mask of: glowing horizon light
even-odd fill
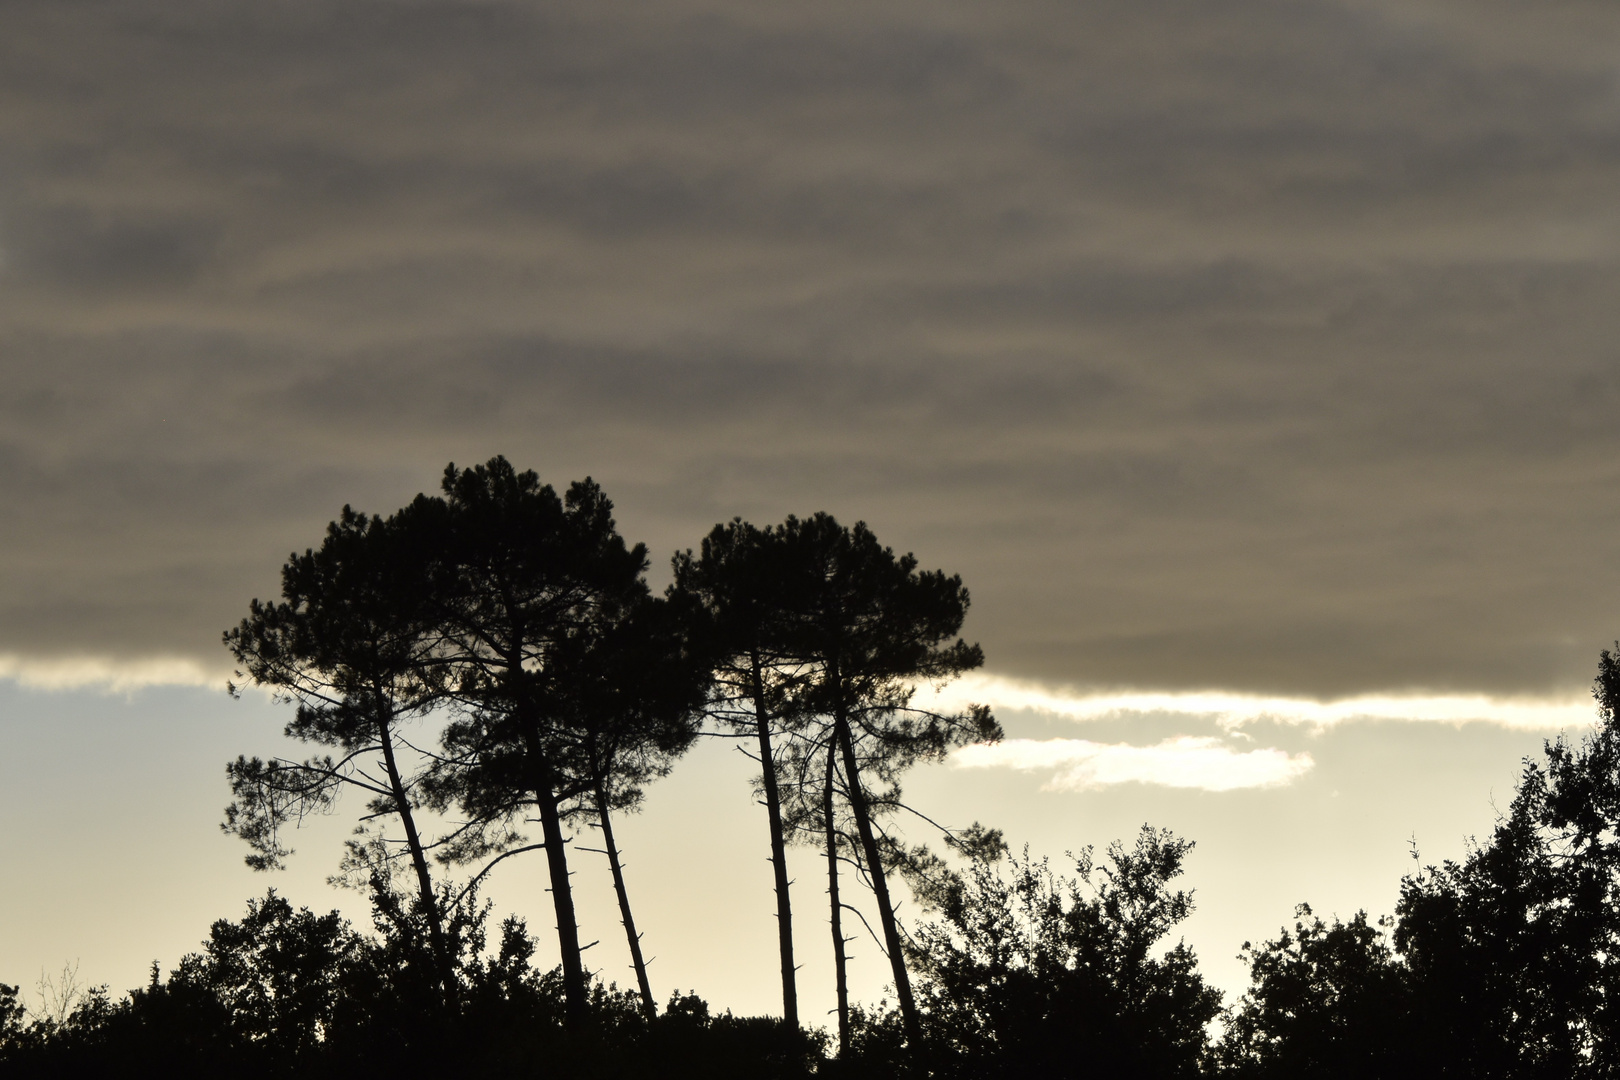
[[[227,676],[221,670],[207,667],[190,658],[169,656],[124,659],[90,656],[75,656],[51,658],[26,657],[15,654],[0,654],[0,679],[9,680],[26,689],[51,691],[92,690],[107,693],[127,693],[135,690],[164,686],[223,687]]]
[[[1100,743],[1079,739],[1013,739],[991,744],[977,744],[956,750],[949,760],[958,768],[1010,768],[1024,772],[1054,770],[1043,790],[1088,790],[1132,782],[1215,792],[1285,786],[1314,768],[1314,759],[1307,753],[1292,755],[1276,747],[1237,752],[1214,737],[1176,736],[1151,746]]]
[[[974,671],[936,691],[924,687],[913,703],[926,708],[956,709],[975,702],[997,709],[1033,712],[1083,722],[1155,714],[1210,719],[1227,732],[1264,720],[1320,728],[1358,719],[1454,724],[1482,722],[1525,731],[1553,731],[1590,725],[1596,716],[1590,697],[1495,697],[1484,694],[1374,694],[1327,700],[1260,695],[1222,690],[1188,691],[1121,690],[1089,691]],[[230,672],[222,665],[206,665],[193,658],[173,655],[138,658],[118,658],[90,655],[43,657],[4,653],[0,655],[0,678],[31,690],[121,693],[161,686],[222,687]]]
[[[1353,720],[1383,720],[1459,724],[1479,721],[1519,730],[1550,731],[1589,725],[1595,716],[1590,697],[1537,698],[1529,697],[1494,697],[1484,694],[1371,694],[1324,701],[1223,691],[1080,691],[983,673],[970,673],[938,692],[920,693],[916,703],[933,707],[958,707],[972,701],[996,708],[1035,712],[1079,721],[1102,720],[1133,715],[1162,714],[1209,718],[1228,731],[1262,720],[1325,727]]]

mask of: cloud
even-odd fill
[[[42,658],[0,653],[0,679],[10,680],[25,688],[50,691],[87,690],[109,693],[125,693],[150,687],[178,686],[223,688],[229,673],[208,668],[188,657],[157,657],[127,660],[91,656]]]
[[[1596,716],[1590,697],[1533,698],[1498,698],[1485,695],[1442,695],[1408,694],[1363,695],[1326,701],[1215,691],[1169,692],[1124,691],[1087,693],[983,673],[971,673],[939,692],[919,695],[917,705],[959,707],[969,702],[986,703],[998,709],[1027,711],[1084,722],[1147,715],[1161,715],[1211,720],[1230,731],[1261,721],[1318,727],[1372,720],[1454,724],[1481,722],[1518,730],[1549,731],[1590,725]]]
[[[555,6],[519,0],[284,0],[247,6],[192,0],[15,0],[0,7],[0,553],[0,652],[138,662],[144,650],[216,663],[219,635],[346,503],[386,513],[434,484],[444,464],[503,454],[557,482],[593,474],[617,501],[624,531],[666,556],[737,513],[762,523],[826,509],[967,580],[976,602],[968,629],[1002,672],[1033,680],[1338,701],[1405,685],[1512,699],[1578,689],[1616,625],[1620,379],[1614,372],[1620,245],[1612,2],[1579,0],[1547,10],[1485,0],[1462,9],[1429,0],[1236,0],[1224,4],[777,5],[712,0]]]
[[[1288,785],[1309,771],[1315,763],[1308,753],[1292,755],[1280,749],[1256,749],[1239,753],[1212,737],[1179,736],[1151,746],[1100,743],[1075,739],[1014,739],[965,747],[952,754],[951,763],[960,768],[1010,768],[1020,771],[1053,773],[1044,787],[1049,790],[1087,790],[1127,783],[1140,783],[1217,792]]]

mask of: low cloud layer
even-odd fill
[[[967,631],[1006,675],[1064,685],[1220,690],[1316,701],[1395,691],[1542,698],[1579,694],[1600,646],[1620,635],[1620,364],[1619,86],[1612,54],[1620,13],[1611,3],[1140,0],[1078,4],[551,4],[513,0],[279,0],[244,6],[190,0],[14,1],[0,13],[0,648],[18,665],[222,664],[219,635],[346,503],[385,513],[434,485],[442,467],[503,453],[557,483],[592,473],[618,502],[622,527],[663,558],[734,514],[764,521],[825,509],[964,577],[976,601]]]
[[[1085,691],[973,672],[957,682],[938,688],[925,688],[914,704],[924,708],[959,709],[971,703],[986,703],[996,710],[1024,712],[1082,722],[1154,717],[1216,724],[1227,732],[1264,722],[1320,729],[1351,721],[1385,721],[1451,724],[1484,723],[1518,730],[1547,732],[1588,726],[1597,718],[1591,695],[1548,698],[1415,694],[1357,696],[1326,700],[1211,691]]]
[[[63,656],[47,657],[0,654],[0,677],[32,690],[87,690],[104,693],[125,693],[150,687],[173,686],[209,686],[224,690],[228,676],[227,671],[217,666],[211,668],[188,658],[121,659],[102,656]]]
[[[1213,737],[1179,736],[1148,746],[1100,743],[1078,739],[1011,739],[995,744],[972,745],[953,752],[951,762],[959,768],[1006,768],[1049,775],[1044,787],[1049,790],[1088,790],[1129,783],[1136,783],[1219,792],[1287,785],[1307,773],[1315,765],[1310,753],[1290,754],[1278,748],[1236,750]]]

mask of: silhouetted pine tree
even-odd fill
[[[612,828],[611,811],[637,809],[646,783],[666,775],[695,739],[703,719],[713,660],[706,648],[712,640],[703,613],[682,602],[645,597],[592,649],[590,665],[582,665],[570,690],[577,703],[583,750],[592,784],[584,813],[594,814],[609,865],[644,1010],[651,1017],[656,1008],[625,881],[622,862]]]
[[[806,661],[793,653],[792,617],[804,605],[791,591],[801,580],[784,561],[787,550],[779,530],[763,530],[738,519],[716,526],[703,541],[696,557],[690,550],[675,556],[671,598],[691,597],[709,613],[716,654],[715,694],[709,711],[723,726],[753,735],[761,768],[759,791],[766,809],[775,892],[784,1021],[795,1026],[799,1023],[789,878],[785,855],[786,838],[780,789],[781,771],[775,740],[786,724],[790,731],[796,714],[791,698],[804,681]]]
[[[341,790],[350,786],[368,794],[367,818],[394,817],[399,821],[445,995],[454,1002],[455,982],[444,933],[444,921],[415,815],[417,779],[402,761],[400,727],[443,703],[443,669],[435,656],[434,608],[430,602],[432,564],[438,553],[421,536],[345,507],[319,549],[292,555],[282,571],[282,602],[251,601],[249,617],[224,634],[224,641],[251,681],[298,705],[296,715],[285,731],[290,738],[336,748],[340,753],[300,762],[241,757],[226,767],[235,801],[227,808],[224,829],[245,839],[254,852],[246,860],[257,869],[277,868],[289,851],[281,843],[280,826],[331,806]],[[369,845],[351,840],[349,861],[363,872],[386,872],[391,857],[381,838]]]
[[[531,472],[517,473],[503,457],[470,469],[446,468],[443,500],[420,497],[398,516],[413,528],[441,531],[444,554],[441,577],[434,586],[445,653],[455,673],[454,693],[464,714],[445,731],[446,756],[435,782],[440,798],[454,800],[475,822],[504,822],[522,813],[525,802],[538,808],[549,870],[569,1016],[584,1019],[587,989],[567,860],[565,818],[589,811],[599,795],[611,802],[613,789],[603,784],[620,759],[603,753],[600,683],[612,666],[620,628],[648,603],[645,546],[628,547],[615,528],[611,503],[592,481],[575,482],[561,498]],[[678,657],[685,645],[677,638],[663,643]]]
[[[822,767],[821,823],[828,849],[830,884],[836,888],[837,828],[826,796],[839,779],[859,846],[860,859],[874,894],[906,1037],[920,1046],[921,1026],[906,966],[903,944],[890,893],[871,788],[875,784],[886,802],[898,803],[898,775],[917,760],[934,759],[967,742],[1000,738],[1000,729],[986,707],[948,715],[911,706],[918,682],[940,683],[983,664],[982,650],[958,638],[969,600],[960,578],[939,571],[919,572],[914,555],[896,556],[861,523],[846,529],[824,512],[804,521],[791,517],[779,529],[798,607],[792,616],[792,651],[814,663],[812,679],[799,706],[806,716],[820,718],[800,735],[807,754],[837,758]]]

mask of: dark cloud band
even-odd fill
[[[431,3],[18,3],[0,12],[0,543],[0,654],[215,657],[217,635],[346,501],[384,513],[435,482],[442,465],[504,453],[555,482],[593,473],[617,500],[624,529],[663,553],[692,543],[713,520],[829,510],[966,577],[975,594],[971,628],[1000,671],[1063,682],[1332,694],[1405,687],[1539,693],[1584,682],[1594,650],[1615,635],[1617,277],[1615,73],[1601,47],[1620,19],[1605,3],[1557,5],[1532,19],[1509,4],[1177,3],[817,6]]]

